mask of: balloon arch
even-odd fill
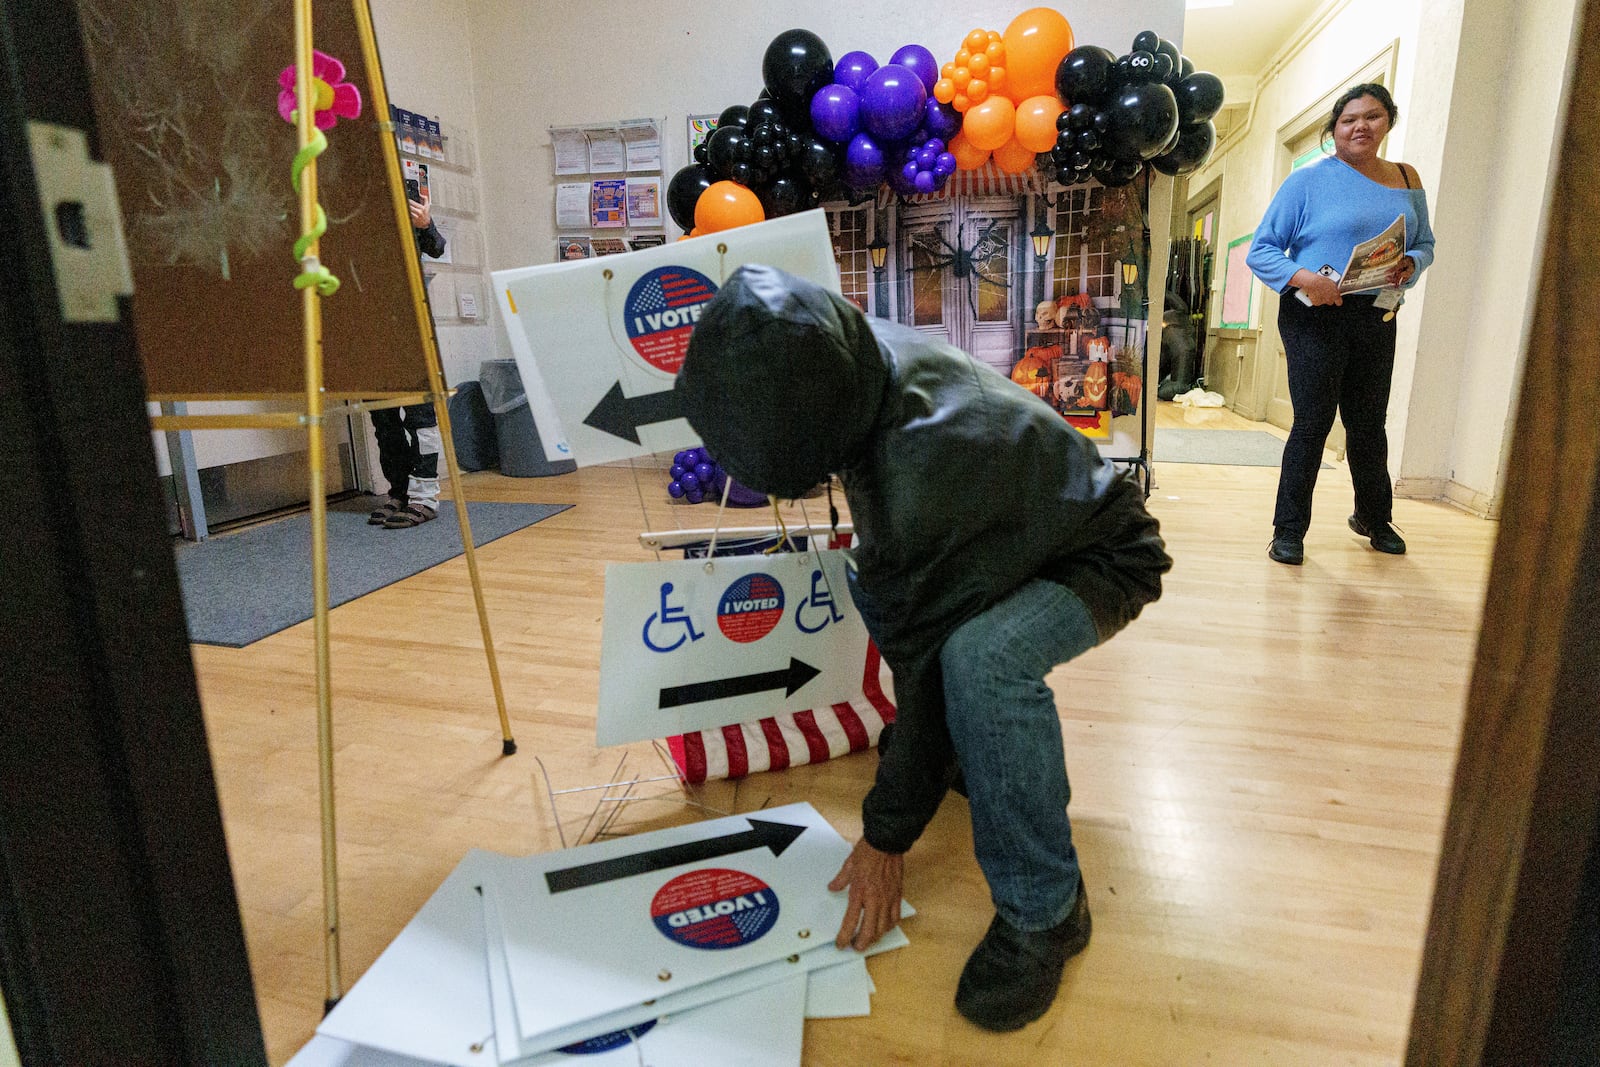
[[[666,205],[674,221],[690,235],[710,233],[838,201],[862,202],[885,187],[901,197],[935,194],[957,173],[988,165],[1013,175],[1038,167],[1067,187],[1093,181],[1107,187],[1127,185],[1148,166],[1168,175],[1188,174],[1207,161],[1216,143],[1213,117],[1223,104],[1223,83],[1213,74],[1196,71],[1175,45],[1149,30],[1137,34],[1127,54],[1076,43],[1069,21],[1055,9],[1038,7],[1020,13],[1003,31],[976,29],[968,33],[942,67],[931,49],[917,43],[899,47],[882,66],[866,51],[850,51],[835,61],[823,39],[804,29],[787,30],[773,39],[762,58],[763,91],[753,104],[727,106],[692,162],[669,180]]]

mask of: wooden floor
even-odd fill
[[[1440,504],[1397,501],[1395,518],[1412,547],[1407,557],[1382,556],[1345,530],[1350,480],[1343,468],[1322,472],[1304,568],[1283,567],[1266,559],[1276,468],[1160,465],[1151,502],[1176,563],[1163,597],[1119,637],[1053,674],[1073,788],[1071,812],[1095,919],[1093,944],[1069,969],[1059,1001],[1047,1018],[1012,1036],[982,1034],[952,1008],[957,973],[993,915],[972,853],[964,803],[952,796],[908,860],[906,894],[921,913],[906,923],[911,947],[870,961],[877,989],[871,1018],[807,1023],[807,1064],[1325,1065],[1398,1063],[1408,1023],[1494,526]],[[335,610],[332,617],[344,975],[352,984],[471,846],[522,854],[557,847],[535,757],[560,789],[608,780],[622,752],[593,748],[604,565],[652,558],[637,546],[638,530],[709,525],[713,508],[668,506],[659,471],[606,466],[546,480],[467,475],[471,499],[576,504],[574,508],[479,552],[519,754],[504,760],[464,564],[460,558]],[[320,1016],[324,972],[310,623],[241,649],[194,649],[270,1059],[280,1065],[309,1037]],[[848,838],[859,832],[859,804],[876,764],[871,754],[707,788],[702,799],[727,811],[808,799]],[[1160,424],[1269,429],[1225,413],[1162,408]],[[686,807],[655,800],[629,808],[629,830],[688,820]],[[660,767],[649,745],[631,747],[629,775]],[[373,528],[374,545],[406,535]],[[826,503],[813,499],[806,509],[820,523]]]

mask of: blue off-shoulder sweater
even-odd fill
[[[1434,239],[1423,189],[1391,188],[1369,179],[1333,155],[1291,173],[1274,196],[1255,233],[1247,259],[1248,266],[1263,283],[1280,293],[1287,290],[1294,275],[1301,267],[1314,273],[1326,264],[1342,272],[1355,245],[1380,233],[1401,213],[1406,216],[1407,252],[1417,265],[1408,288],[1433,261]]]

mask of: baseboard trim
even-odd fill
[[[1432,477],[1401,477],[1395,484],[1394,492],[1397,497],[1416,500],[1434,500],[1444,502],[1481,518],[1493,520],[1498,518],[1500,502],[1496,495],[1471,488],[1451,479]]]

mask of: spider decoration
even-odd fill
[[[989,263],[997,254],[1004,263],[1009,249],[1009,230],[995,231],[1006,223],[1000,218],[985,221],[971,248],[964,247],[965,222],[959,224],[955,244],[951,244],[940,227],[916,235],[912,244],[931,257],[929,262],[913,265],[910,270],[936,272],[949,268],[954,279],[966,282],[973,318],[978,319],[976,292],[978,283],[983,282],[1001,288],[1011,288],[1009,280],[992,275],[987,269]]]

